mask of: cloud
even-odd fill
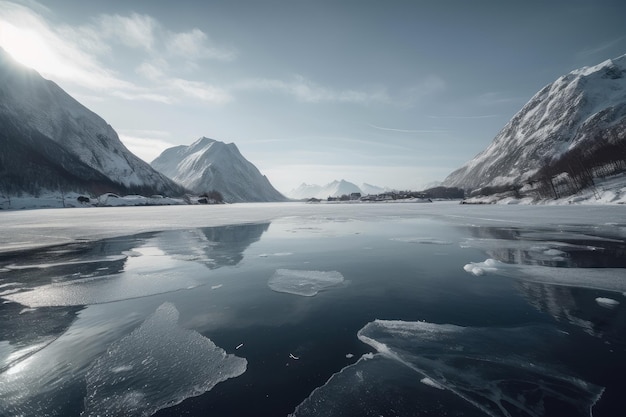
[[[474,102],[479,105],[495,105],[515,103],[523,99],[519,97],[511,96],[501,92],[487,92],[477,96],[474,100]]]
[[[235,59],[236,53],[232,50],[215,46],[204,32],[199,29],[195,28],[190,31],[177,33],[171,33],[166,41],[166,50],[173,56],[179,56],[188,59],[214,59],[224,61],[230,61]]]
[[[167,48],[158,40],[163,39],[169,47],[181,54],[187,54],[189,60],[204,58],[229,59],[234,56],[231,52],[211,46],[206,34],[197,29],[177,34],[163,29],[160,23],[150,16],[133,13],[127,16],[115,15],[100,15],[90,23],[74,27],[54,23],[54,17],[48,11],[45,18],[34,10],[48,10],[40,8],[30,8],[13,2],[0,0],[0,45],[23,64],[37,70],[45,77],[64,84],[83,88],[112,97],[136,101],[147,101],[170,104],[185,98],[192,98],[214,104],[223,104],[232,100],[231,94],[222,88],[202,82],[169,75],[170,69],[167,63]],[[145,54],[146,61],[137,67],[135,73],[143,77],[139,85],[106,65],[101,58],[114,56],[112,40]]]
[[[604,52],[608,50],[617,46],[621,46],[626,38],[626,36],[621,36],[615,39],[608,40],[603,43],[590,48],[585,49],[575,54],[580,58],[588,59],[588,57]]]
[[[112,96],[131,101],[148,101],[157,102],[165,104],[172,104],[173,100],[169,97],[164,95],[151,93],[141,92],[135,92],[121,91],[117,90],[110,93]]]
[[[185,80],[186,79],[173,78],[168,81],[174,89],[190,97],[198,99],[206,102],[210,102],[216,104],[220,104],[229,102],[233,99],[229,92],[224,89],[210,85],[204,82]]]
[[[368,124],[368,126],[378,130],[387,131],[397,132],[402,133],[442,133],[447,131],[445,130],[440,130],[442,129],[437,130],[429,129],[431,130],[425,129],[418,130],[408,129],[402,129],[394,128],[382,127],[371,124]]]
[[[153,81],[157,81],[161,80],[166,77],[164,69],[167,65],[165,62],[162,61],[157,64],[148,62],[145,62],[141,64],[136,68],[135,72],[139,75],[149,80]]]
[[[104,37],[117,39],[123,44],[132,48],[140,48],[148,50],[152,50],[155,43],[155,33],[159,26],[158,22],[150,16],[133,13],[129,16],[113,15],[101,15],[97,20],[99,26]]]
[[[337,90],[322,86],[311,81],[299,75],[288,81],[261,78],[253,79],[249,79],[236,84],[233,88],[237,90],[252,91],[265,91],[290,95],[300,101],[309,103],[332,102],[360,104],[379,103],[388,103],[390,99],[385,89],[380,88],[368,91],[358,90]]]
[[[162,139],[150,137],[154,132],[130,131],[126,132],[131,134],[120,133],[120,139],[131,152],[143,160],[149,163],[158,157],[164,150],[174,146],[173,144]],[[147,133],[147,136],[136,136],[137,134],[141,135],[143,133]]]
[[[111,89],[124,89],[133,88],[132,84],[119,78],[115,72],[107,69],[91,54],[83,49],[71,38],[65,38],[66,31],[57,31],[42,17],[28,8],[11,2],[0,2],[0,46],[22,63],[37,70],[45,76],[68,81],[95,90],[103,91]]]
[[[486,115],[470,115],[466,116],[460,115],[429,115],[425,117],[427,117],[431,119],[458,119],[462,120],[483,119],[501,117],[501,115],[497,114],[490,114]]]

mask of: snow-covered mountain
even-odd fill
[[[311,198],[325,198],[323,197],[317,197],[321,192],[323,188],[322,186],[315,184],[310,184],[302,183],[301,185],[287,193],[287,197],[294,199],[299,200]]]
[[[374,185],[369,184],[367,183],[363,183],[360,187],[361,190],[363,195],[376,195],[392,191],[390,188],[386,187],[381,187]]]
[[[288,197],[295,199],[305,199],[312,198],[325,199],[329,197],[339,197],[343,195],[349,195],[353,193],[359,193],[363,194],[363,191],[355,184],[342,179],[343,180],[336,180],[323,186],[318,185],[302,184],[297,188],[288,193]]]
[[[0,191],[8,194],[23,193],[36,194],[44,190],[55,190],[97,193],[105,192],[180,195],[184,193],[184,189],[153,169],[146,163],[134,155],[122,144],[113,128],[100,117],[79,103],[53,82],[45,79],[36,72],[21,65],[0,48]]]
[[[511,120],[499,133],[488,147],[465,165],[448,176],[442,184],[448,187],[459,187],[469,190],[489,186],[493,187],[524,184],[537,179],[541,169],[560,163],[565,166],[569,156],[576,154],[576,159],[597,157],[597,149],[608,149],[606,145],[619,146],[626,144],[626,55],[606,61],[598,65],[575,70],[559,78],[539,91]]]
[[[242,156],[235,144],[229,144],[203,137],[189,146],[182,145],[166,149],[151,163],[152,167],[188,189],[200,194],[214,190],[219,191],[227,202],[259,202],[286,201],[285,197],[272,186],[267,178],[251,163]]]

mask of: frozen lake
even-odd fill
[[[626,367],[626,206],[463,206],[453,203],[413,204],[285,204],[41,210],[0,212],[0,416],[120,416],[124,415],[189,416],[423,416],[614,416],[623,413]]]

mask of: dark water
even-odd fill
[[[270,223],[158,232],[0,255],[0,416],[82,415],[233,416],[332,416],[479,416],[578,416],[614,416],[621,415],[626,384],[626,243],[618,236],[591,234],[587,231],[456,226],[432,220],[344,221],[315,218],[289,218]]]

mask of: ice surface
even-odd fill
[[[609,298],[601,297],[597,297],[595,300],[600,306],[611,309],[616,308],[620,303],[619,301]]]
[[[178,312],[172,303],[164,303],[133,332],[110,346],[105,354],[95,360],[86,374],[85,416],[101,416],[128,415],[149,416],[161,409],[175,405],[190,397],[200,395],[210,390],[218,383],[243,374],[247,366],[246,360],[227,353],[207,338],[194,331],[183,329],[177,325]]]
[[[434,381],[431,378],[425,377],[419,381],[426,385],[430,386],[434,388],[441,389],[441,390],[445,389],[445,387],[438,383]]]
[[[391,240],[409,243],[427,244],[442,245],[451,245],[453,242],[438,239],[430,237],[399,237],[393,238]]]
[[[344,278],[342,274],[336,271],[320,271],[302,270],[278,269],[268,281],[268,286],[274,291],[309,297],[314,296],[320,291],[339,285],[344,282]]]
[[[553,414],[557,409],[562,415],[579,416],[589,416],[593,405],[602,394],[602,388],[568,375],[566,370],[560,369],[556,352],[568,344],[567,335],[554,327],[540,326],[530,326],[511,328],[475,328],[419,322],[387,321],[377,320],[368,324],[357,333],[360,340],[375,348],[382,356],[405,366],[418,374],[421,381],[425,378],[464,399],[486,414],[492,416],[526,415],[539,417]]]
[[[469,263],[464,266],[464,270],[474,275],[479,276],[487,274],[495,274],[535,282],[576,287],[597,289],[609,291],[622,292],[626,291],[626,280],[624,280],[625,273],[623,268],[570,268],[548,267],[533,265],[508,264],[489,258],[482,262]]]
[[[194,206],[122,207],[114,209],[106,208],[78,208],[66,210],[36,210],[6,211],[0,218],[0,252],[4,251],[46,246],[84,239],[93,240],[159,230],[182,229],[269,221],[273,219],[296,216],[317,218],[324,217],[340,221],[345,219],[366,220],[415,217],[420,216],[442,219],[450,222],[477,226],[507,224],[536,227],[550,225],[575,227],[592,223],[594,227],[604,224],[615,223],[615,219],[623,218],[623,207],[617,205],[607,206],[481,206],[469,207],[453,202],[438,202],[431,204],[396,204],[314,205],[302,203],[278,203]],[[612,232],[626,237],[626,227],[622,223],[610,227]]]

